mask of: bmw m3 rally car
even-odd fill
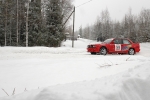
[[[106,39],[104,42],[95,44],[91,44],[87,46],[87,52],[90,52],[92,54],[97,54],[106,55],[107,53],[109,54],[113,53],[122,54],[126,54],[133,55],[138,52],[140,51],[140,47],[139,43],[133,43],[130,39],[124,38],[109,38],[111,39]]]

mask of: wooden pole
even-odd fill
[[[74,10],[73,19],[73,28],[72,41],[72,48],[74,48],[74,30],[75,24],[74,26],[75,22],[75,8],[74,6]]]

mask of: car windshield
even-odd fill
[[[107,39],[102,43],[109,43],[114,39]]]

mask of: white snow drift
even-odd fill
[[[141,43],[141,51],[134,56],[124,55],[111,55],[109,54],[105,56],[99,55],[92,55],[86,52],[86,46],[93,41],[83,39],[79,39],[75,42],[75,46],[73,49],[71,46],[72,42],[68,40],[61,45],[63,46],[58,48],[40,47],[0,47],[0,100],[149,100],[150,96],[150,43]]]

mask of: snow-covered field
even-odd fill
[[[124,55],[108,55],[104,56],[100,55],[92,55],[86,52],[86,48],[88,44],[94,42],[88,40],[82,39],[78,39],[75,43],[75,47],[73,48],[71,47],[72,43],[68,40],[61,45],[63,46],[58,48],[40,47],[0,47],[0,100],[150,100],[150,43],[141,43],[141,51],[134,56]]]

